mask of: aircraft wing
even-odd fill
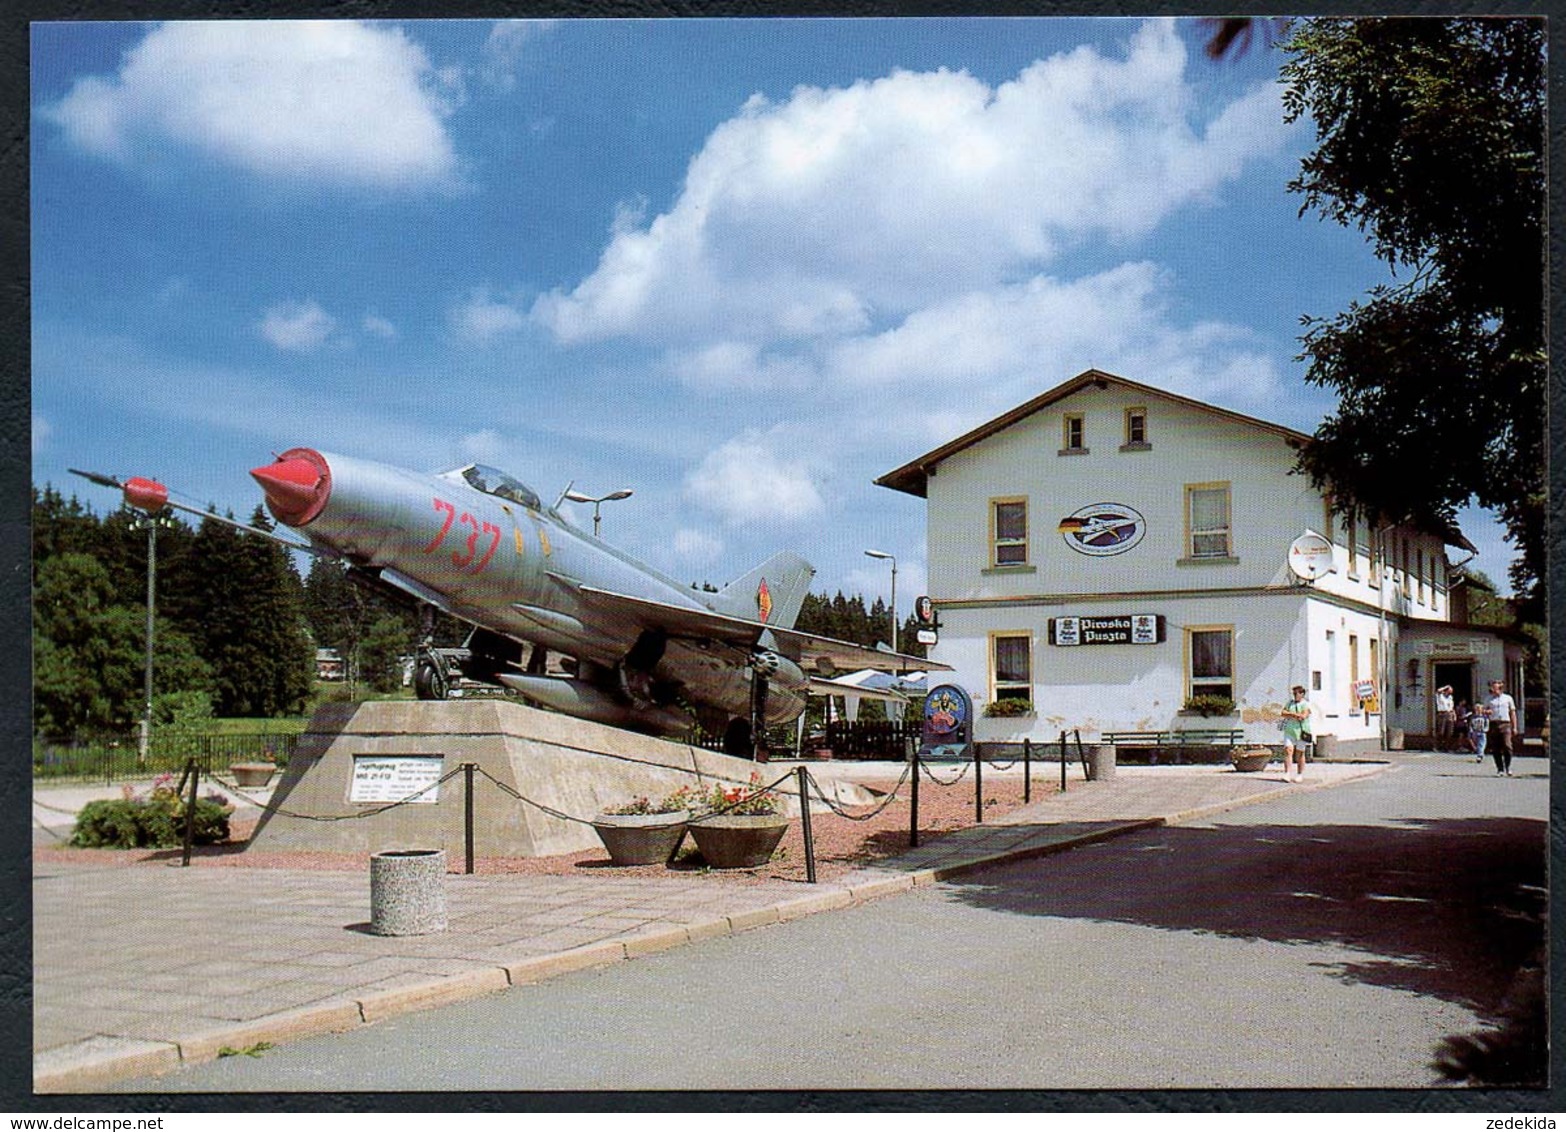
[[[909,670],[950,670],[950,666],[918,657],[884,651],[748,619],[724,615],[709,610],[689,608],[583,585],[576,589],[581,601],[601,612],[618,616],[652,627],[660,628],[674,636],[712,639],[744,647],[754,646],[769,632],[785,653],[806,668],[822,672],[870,668],[884,671]]]

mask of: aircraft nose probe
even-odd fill
[[[282,454],[274,463],[253,469],[249,473],[263,489],[270,510],[277,519],[291,526],[299,526],[314,518],[326,504],[331,490],[330,468],[323,457],[312,449],[292,449]]]

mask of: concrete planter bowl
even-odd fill
[[[688,810],[664,813],[623,815],[601,814],[594,819],[593,825],[615,865],[634,866],[666,863],[672,859],[685,837],[689,815]]]
[[[1248,773],[1263,771],[1272,759],[1272,752],[1265,748],[1258,748],[1238,751],[1233,754],[1231,759],[1234,771]]]
[[[270,781],[276,769],[272,763],[236,763],[229,766],[229,770],[238,786],[248,788],[256,788],[265,787]]]
[[[689,829],[705,861],[713,868],[752,868],[766,865],[789,826],[788,817],[781,815],[751,815],[717,814],[692,820]]]

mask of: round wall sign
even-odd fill
[[[1091,556],[1111,556],[1130,550],[1141,541],[1146,531],[1145,519],[1138,511],[1126,505],[1104,502],[1083,507],[1061,520],[1057,528],[1068,546],[1079,553]]]

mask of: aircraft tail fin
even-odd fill
[[[816,571],[803,557],[784,550],[708,597],[712,608],[719,613],[751,620],[759,620],[781,628],[793,628]]]

